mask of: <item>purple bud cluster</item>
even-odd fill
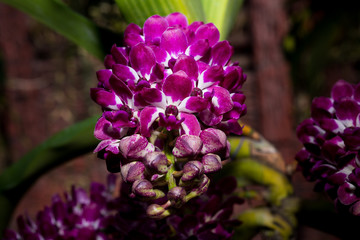
[[[348,211],[352,214],[356,215],[360,215],[360,162],[359,158],[360,142],[360,84],[354,85],[348,83],[340,79],[333,87],[330,98],[324,97],[319,97],[314,99],[312,105],[311,118],[304,121],[297,127],[297,134],[304,147],[296,156],[300,168],[307,179],[311,181],[316,181],[316,189],[320,191],[325,191],[329,197],[333,200],[338,209]]]
[[[113,46],[110,54],[105,57],[105,69],[97,71],[98,87],[91,89],[91,98],[102,107],[103,113],[95,127],[94,135],[101,141],[95,150],[100,158],[105,159],[109,172],[121,172],[124,181],[132,185],[132,196],[151,201],[162,199],[150,208],[148,212],[157,217],[168,215],[169,206],[178,207],[193,197],[200,195],[206,191],[210,180],[206,174],[215,172],[221,169],[222,161],[229,157],[229,145],[226,139],[227,133],[241,134],[242,128],[238,122],[239,118],[246,113],[245,96],[240,90],[247,77],[238,65],[230,62],[233,50],[228,41],[219,41],[219,30],[211,23],[195,22],[189,25],[185,16],[179,13],[174,13],[164,17],[156,15],[147,19],[142,28],[134,24],[130,24],[125,31],[124,36],[125,47]]]

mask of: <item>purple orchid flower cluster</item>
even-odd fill
[[[12,230],[6,230],[3,240],[29,240],[38,239],[48,240],[52,239],[73,240],[108,240],[112,239],[127,240],[147,239],[152,240],[180,240],[191,239],[224,240],[231,239],[234,233],[234,229],[241,223],[237,220],[231,218],[235,204],[241,204],[243,200],[233,195],[236,188],[236,180],[230,177],[210,186],[208,192],[199,198],[193,199],[185,205],[183,211],[178,211],[167,219],[156,220],[148,217],[146,213],[146,204],[142,201],[130,198],[127,193],[127,185],[121,186],[121,193],[119,197],[114,196],[116,175],[109,175],[107,187],[99,183],[92,183],[89,196],[82,188],[73,187],[70,194],[65,193],[65,202],[58,196],[54,196],[51,207],[47,207],[38,213],[36,223],[28,217],[19,216],[18,221],[19,233]],[[224,181],[226,181],[226,187],[223,187]]]
[[[53,197],[51,206],[45,208],[37,214],[36,221],[32,221],[28,216],[19,216],[17,221],[19,232],[7,230],[5,234],[4,240],[13,240],[42,239],[46,240],[55,239],[61,239],[70,240],[74,239],[85,240],[93,239],[102,240],[111,239],[103,232],[107,227],[114,224],[115,218],[113,211],[117,211],[117,207],[115,199],[112,195],[115,188],[115,175],[109,175],[107,187],[99,183],[92,183],[89,196],[84,189],[72,187],[71,192],[65,194],[64,201],[58,194]]]
[[[179,13],[174,13],[164,17],[156,15],[146,19],[143,28],[131,23],[126,29],[124,37],[125,47],[112,46],[110,55],[105,56],[105,68],[97,72],[98,86],[91,89],[91,98],[102,107],[103,113],[96,125],[94,135],[101,141],[95,150],[99,157],[106,160],[107,167],[110,172],[121,172],[124,181],[132,185],[131,195],[146,200],[157,201],[148,210],[149,215],[159,218],[169,215],[168,207],[179,207],[193,197],[203,194],[207,189],[210,181],[207,175],[221,169],[223,160],[229,159],[229,144],[226,136],[231,133],[241,134],[242,128],[238,122],[239,118],[246,113],[245,97],[241,90],[246,77],[239,65],[230,61],[233,51],[228,41],[219,41],[219,32],[213,23],[192,22],[189,26],[185,16]]]
[[[330,198],[333,199],[338,209],[347,211],[354,215],[360,215],[360,162],[359,158],[360,142],[360,84],[354,85],[350,84],[343,80],[340,80],[333,86],[330,98],[324,97],[318,97],[313,100],[312,107],[311,118],[304,121],[300,124],[297,130],[297,135],[305,147],[297,154],[296,158],[304,175],[308,180],[317,182],[316,189],[321,191],[325,191]]]

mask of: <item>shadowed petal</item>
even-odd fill
[[[337,118],[342,121],[345,126],[349,127],[356,126],[356,121],[358,116],[360,112],[360,106],[357,102],[353,100],[347,99],[348,100],[343,100],[335,105],[336,113]]]
[[[355,193],[356,187],[353,185],[347,182],[344,183],[344,184],[339,187],[337,192],[339,201],[343,204],[345,205],[349,205],[359,200],[359,196],[358,198]]]
[[[166,108],[166,98],[165,94],[161,91],[157,89],[153,88],[145,88],[141,91],[141,95],[145,101],[153,106],[160,107],[164,109]]]
[[[199,117],[203,123],[209,126],[214,126],[220,123],[223,118],[223,115],[217,115],[212,112],[208,109],[206,109],[200,113],[199,116]]]
[[[344,98],[352,97],[354,90],[351,84],[343,80],[339,80],[333,87],[331,93],[331,97],[336,101],[338,101]]]
[[[126,57],[125,58],[125,53],[124,49],[120,47],[116,47],[116,45],[113,45],[111,49],[111,53],[115,62],[119,64],[127,65],[128,61]]]

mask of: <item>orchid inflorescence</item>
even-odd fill
[[[233,50],[228,41],[219,41],[219,32],[213,23],[194,22],[189,25],[185,16],[179,13],[173,13],[165,17],[156,15],[146,19],[143,28],[131,23],[126,29],[124,35],[125,47],[113,46],[110,54],[105,57],[105,69],[97,71],[98,87],[91,89],[91,98],[102,107],[103,113],[96,125],[94,134],[101,141],[95,150],[99,157],[106,160],[107,167],[110,172],[121,172],[124,181],[132,185],[131,196],[156,202],[148,208],[148,215],[158,218],[169,216],[171,207],[180,207],[189,200],[206,192],[210,181],[208,174],[220,170],[224,161],[229,158],[229,144],[227,140],[228,133],[241,134],[242,128],[238,122],[239,118],[246,113],[245,97],[241,91],[246,76],[238,64],[230,62]]]
[[[304,145],[304,148],[297,154],[296,158],[302,171],[307,179],[313,181],[317,182],[316,189],[320,191],[325,191],[330,198],[333,199],[338,209],[347,211],[354,215],[360,215],[360,160],[359,156],[360,144],[360,84],[354,85],[341,80],[333,86],[330,98],[324,97],[319,97],[314,99],[312,105],[311,118],[304,121],[300,124],[297,130],[297,135]]]

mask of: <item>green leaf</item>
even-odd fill
[[[3,171],[0,176],[0,206],[2,206],[2,211],[0,211],[0,233],[6,227],[6,223],[10,218],[13,210],[17,203],[28,189],[38,178],[51,169],[56,167],[76,157],[92,151],[96,146],[98,142],[93,135],[93,130],[98,117],[96,116],[73,125],[63,130],[57,134],[51,137],[28,153],[8,168]]]
[[[156,14],[161,16],[165,16],[171,13],[176,12],[180,12],[187,16],[189,23],[196,21],[205,21],[204,13],[203,8],[201,1],[195,0],[132,0],[115,0],[126,20],[130,23],[134,23],[138,25],[142,26],[146,19],[151,16]]]
[[[78,45],[84,48],[89,52],[102,60],[105,56],[105,52],[109,51],[110,47],[108,45],[109,35],[112,35],[111,43],[116,41],[112,38],[116,37],[109,32],[96,26],[93,22],[74,11],[62,2],[58,0],[0,0],[0,1],[20,10],[27,14],[61,34]],[[118,38],[116,42],[119,42]]]
[[[236,17],[243,2],[243,0],[221,0],[223,1],[215,0],[201,0],[203,5],[205,16],[206,22],[211,22],[216,25],[220,32],[220,39],[223,40],[227,38],[232,28],[235,21]]]
[[[270,238],[265,239],[289,239],[293,232],[293,227],[282,215],[275,212],[270,209],[265,207],[259,208],[253,208],[246,210],[239,215],[238,219],[243,223],[236,229],[234,239],[241,239],[245,240],[248,239],[252,239],[255,235],[259,233],[259,230],[265,230],[265,234]],[[274,237],[277,236],[278,238]]]
[[[97,145],[98,141],[93,134],[93,130],[98,117],[96,116],[73,125],[61,131],[38,146],[21,158],[8,168],[1,173],[0,178],[0,193],[8,191],[24,184],[27,185],[32,182],[47,171],[73,158],[92,151]]]

